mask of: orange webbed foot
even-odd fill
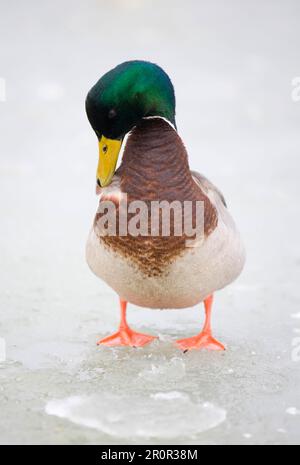
[[[105,345],[111,347],[120,346],[141,347],[152,342],[155,339],[157,339],[157,337],[141,333],[136,332],[127,327],[128,328],[121,329],[115,333],[102,339],[97,342],[97,345]]]
[[[120,300],[121,316],[119,328],[117,332],[98,341],[96,345],[105,345],[110,347],[121,346],[141,347],[153,341],[157,337],[133,331],[129,326],[126,319],[126,314],[127,302],[121,299]]]
[[[177,346],[184,351],[189,350],[205,349],[209,350],[222,351],[226,350],[225,346],[214,338],[213,338],[211,334],[205,332],[201,332],[200,334],[192,337],[183,339],[176,341]]]
[[[218,351],[222,351],[226,350],[224,345],[215,339],[214,339],[212,335],[211,324],[211,311],[213,300],[213,295],[209,295],[204,301],[205,311],[206,315],[205,322],[203,329],[198,335],[188,338],[182,339],[175,342],[177,346],[184,351],[195,349],[205,349]]]

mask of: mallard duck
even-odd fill
[[[211,312],[214,292],[231,283],[242,271],[245,255],[241,239],[227,208],[223,195],[206,177],[190,170],[186,149],[177,131],[175,117],[175,98],[173,86],[168,75],[158,65],[144,61],[128,61],[117,66],[102,77],[88,93],[86,100],[86,110],[89,121],[98,138],[99,156],[96,180],[96,191],[100,195],[99,208],[88,238],[86,249],[87,262],[91,270],[119,295],[121,316],[119,328],[117,332],[100,340],[97,344],[109,346],[142,346],[152,341],[156,337],[131,330],[126,319],[127,302],[143,307],[154,309],[170,309],[191,307],[204,301],[205,313],[205,323],[201,332],[195,336],[176,341],[177,346],[183,350],[205,348],[215,350],[225,350],[224,345],[213,337],[211,327]],[[127,202],[144,201],[148,206],[151,202],[166,201],[168,206],[173,200],[184,206],[186,201],[199,202],[203,205],[204,223],[201,238],[192,246],[187,246],[187,234],[174,234],[178,218],[174,213],[169,234],[121,234],[119,216],[114,234],[108,234],[104,230],[102,202],[111,201],[120,214],[122,199],[126,196]],[[123,151],[120,167],[116,169],[118,158]],[[161,227],[162,209],[158,216]],[[150,223],[153,216],[150,209]],[[130,220],[127,216],[127,226]]]

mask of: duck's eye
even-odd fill
[[[103,153],[106,153],[108,149],[107,145],[103,145],[103,149],[102,147]]]
[[[111,109],[108,114],[108,118],[111,119],[115,117],[116,115],[116,111],[115,109]]]

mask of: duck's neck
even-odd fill
[[[186,151],[182,142],[175,129],[167,122],[161,118],[147,118],[134,128],[127,141],[123,156],[122,162],[118,172],[121,177],[121,185],[122,191],[135,198],[146,199],[179,200],[193,196],[195,185],[191,175]]]

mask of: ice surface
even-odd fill
[[[289,407],[286,411],[286,413],[287,413],[294,416],[296,415],[300,415],[300,410],[296,409],[298,408],[293,407]]]
[[[0,443],[113,444],[117,443],[254,444],[300,443],[299,284],[300,280],[299,205],[300,102],[291,101],[292,79],[299,75],[300,5],[298,1],[192,1],[166,0],[154,9],[151,0],[86,1],[56,0],[46,2],[30,0],[26,2],[2,2],[0,21],[1,64],[0,81],[5,83],[5,101],[0,101],[0,201],[1,215],[0,344],[7,349],[0,359]],[[213,326],[217,338],[228,346],[225,353],[192,352],[183,354],[173,344],[174,340],[196,334],[203,320],[203,308],[163,312],[129,306],[129,321],[135,329],[159,336],[159,340],[142,349],[96,347],[96,340],[114,331],[118,322],[118,301],[112,290],[91,274],[85,262],[84,245],[97,205],[94,182],[97,159],[97,143],[84,114],[84,100],[87,91],[103,73],[119,62],[134,58],[149,59],[162,65],[173,79],[177,96],[177,125],[190,155],[191,166],[211,179],[222,190],[245,241],[248,256],[246,268],[238,281],[215,296]]]
[[[150,368],[148,367],[142,370],[139,374],[139,376],[145,379],[155,383],[156,382],[161,383],[161,377],[167,377],[169,381],[179,379],[184,377],[186,373],[185,370],[185,365],[182,359],[176,356],[167,361],[162,356],[162,360],[156,365],[152,363]]]
[[[110,436],[128,439],[145,439],[154,438],[159,439],[188,438],[210,429],[222,423],[226,418],[226,411],[209,403],[193,402],[188,396],[178,392],[155,393],[149,396],[115,395],[103,392],[89,397],[72,397],[62,400],[52,400],[46,406],[46,413],[68,419],[76,424],[93,428]],[[188,423],[181,421],[186,417],[190,418]]]
[[[300,319],[300,312],[298,313],[292,314],[291,317],[296,319]]]

